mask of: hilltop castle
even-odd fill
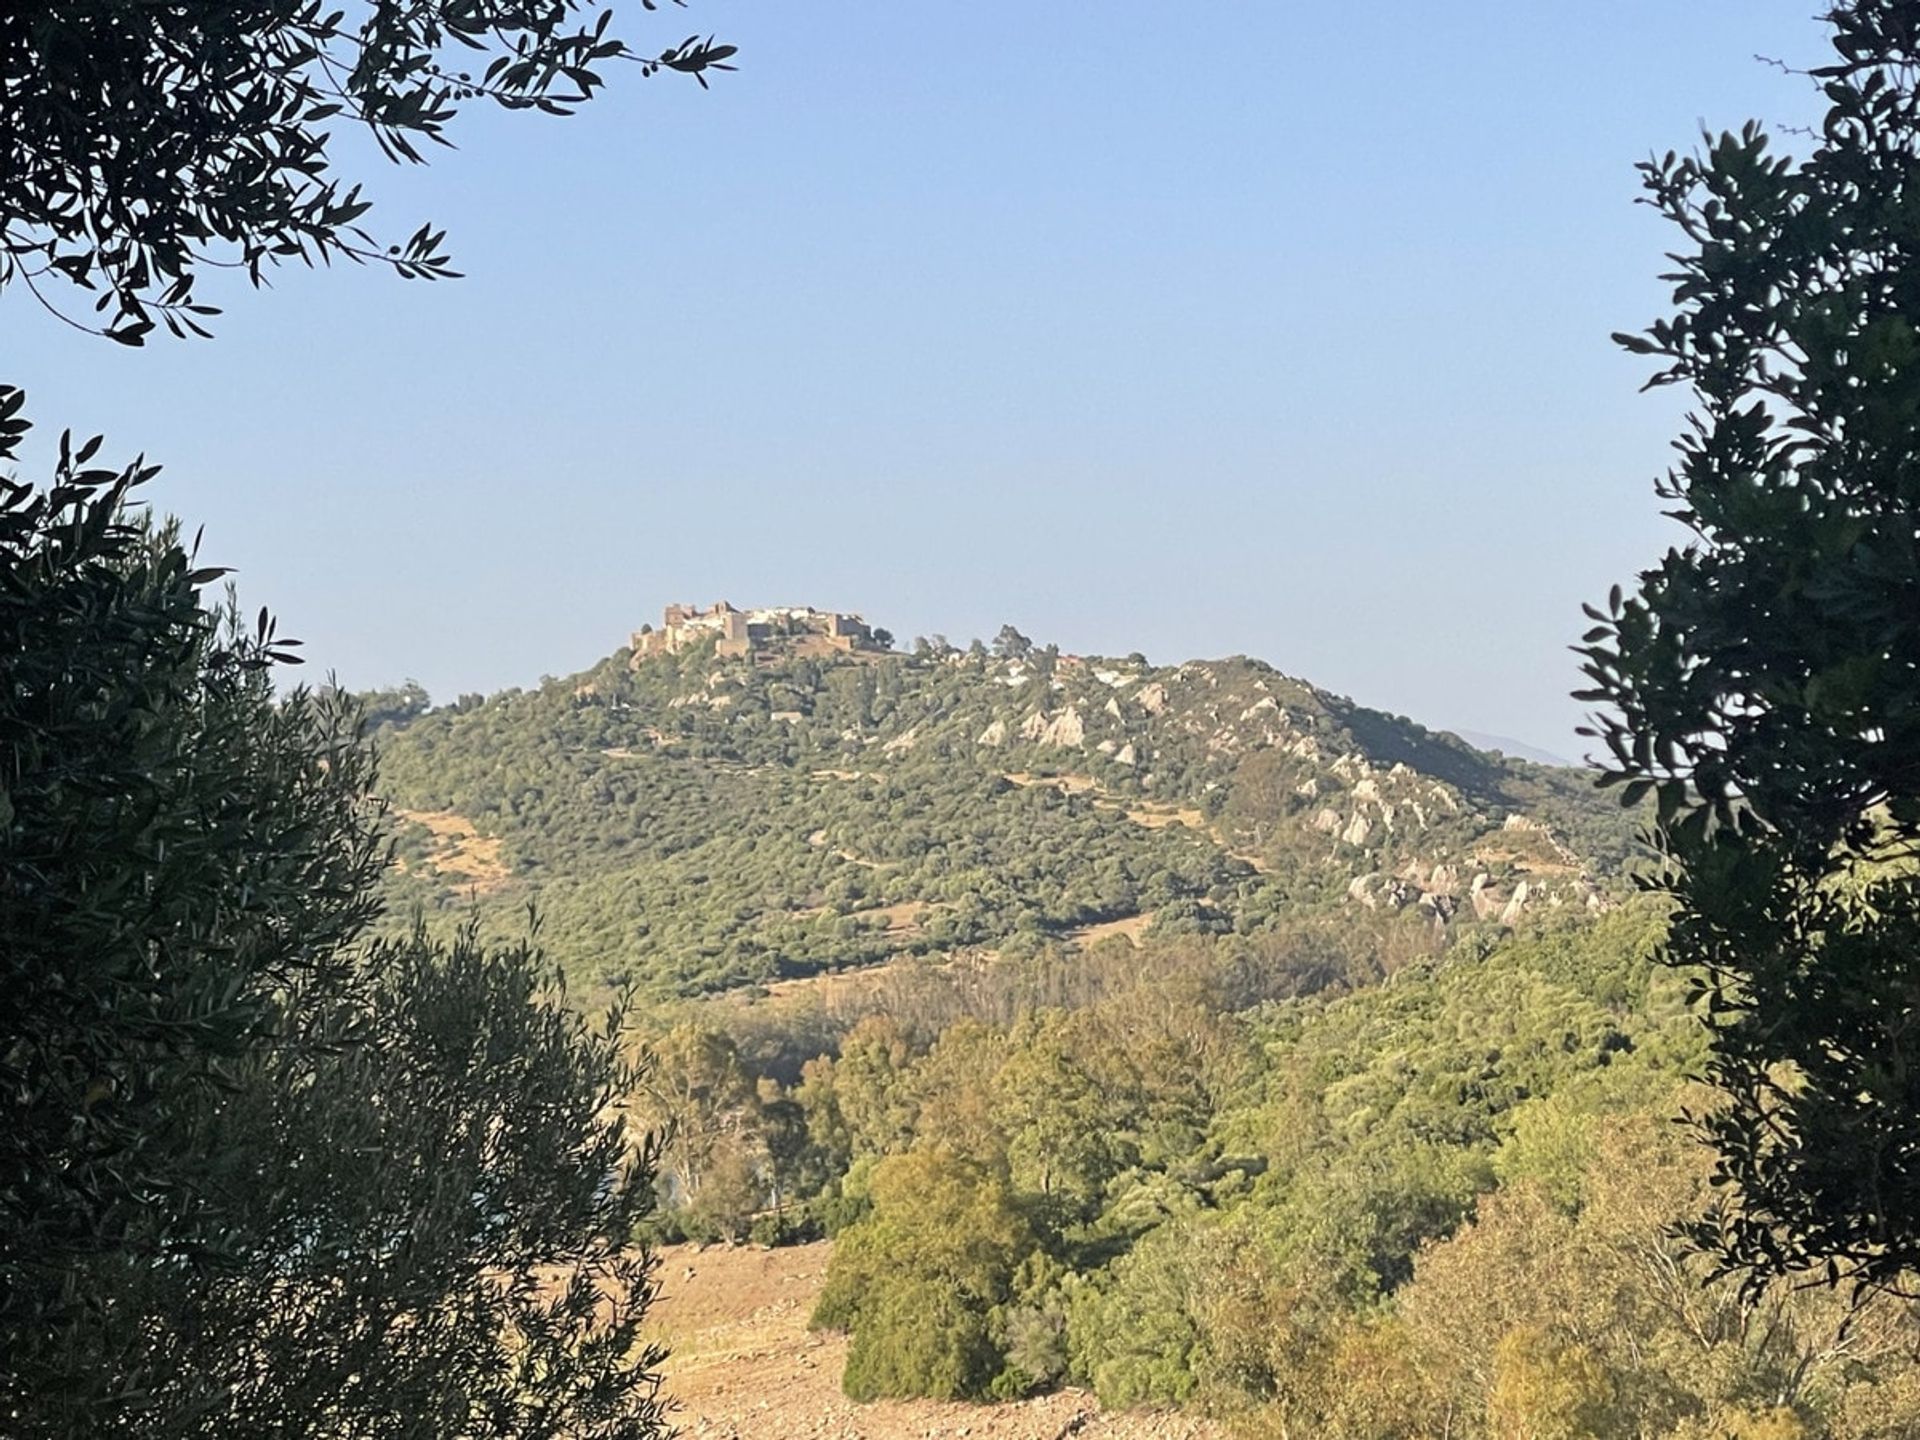
[[[886,649],[859,615],[815,610],[810,607],[771,607],[742,611],[723,600],[706,609],[681,605],[665,606],[661,628],[645,626],[631,636],[632,664],[659,654],[676,654],[689,647],[713,639],[717,656],[751,659],[768,650],[799,654],[848,654]]]

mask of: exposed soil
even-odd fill
[[[415,811],[396,809],[393,813],[399,818],[421,825],[433,835],[435,847],[425,861],[440,878],[456,889],[486,893],[500,889],[510,881],[511,874],[502,857],[502,843],[498,838],[482,836],[466,818],[452,811]]]
[[[896,938],[917,935],[923,931],[925,918],[937,907],[928,902],[913,900],[859,912],[862,918],[885,918],[888,934]]]
[[[1090,948],[1109,938],[1122,937],[1138,948],[1141,936],[1152,926],[1156,912],[1148,911],[1119,919],[1081,927],[1069,932],[1072,939],[1082,948]]]
[[[979,967],[991,965],[1000,959],[998,951],[981,949],[944,959],[902,956],[872,964],[766,983],[763,996],[742,991],[728,992],[709,998],[709,1004],[765,1005],[772,1002],[796,1003],[805,1006],[817,1005],[828,1014],[843,1013],[850,1008],[861,1012],[872,1006],[875,992],[896,980],[904,972],[947,972],[959,967]]]
[[[986,1406],[930,1401],[852,1402],[839,1389],[847,1342],[844,1336],[810,1333],[805,1325],[824,1278],[831,1245],[825,1242],[781,1249],[669,1247],[661,1251],[662,1296],[649,1316],[649,1331],[673,1347],[666,1369],[668,1392],[679,1405],[673,1419],[683,1435],[709,1440],[946,1440],[1190,1440],[1219,1440],[1223,1432],[1199,1419],[1174,1413],[1130,1412],[1106,1414],[1086,1392],[1066,1391],[1014,1404]]]
[[[1003,779],[1023,788],[1036,786],[1056,788],[1063,794],[1070,795],[1092,792],[1100,793],[1098,783],[1092,776],[1069,774],[1050,776],[1038,776],[1025,772],[1004,773]]]
[[[1196,808],[1154,804],[1147,802],[1137,802],[1126,810],[1126,818],[1136,824],[1149,829],[1158,829],[1177,824],[1196,831],[1209,832],[1204,815]]]

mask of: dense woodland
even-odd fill
[[[831,1236],[835,1254],[814,1324],[851,1333],[848,1394],[1009,1399],[1066,1383],[1091,1387],[1109,1406],[1199,1406],[1258,1436],[1907,1436],[1920,1409],[1920,1312],[1883,1296],[1856,1313],[1841,1294],[1775,1285],[1745,1297],[1669,1231],[1704,1208],[1711,1157],[1672,1118],[1715,1101],[1695,1082],[1705,1051],[1687,976],[1657,963],[1664,912],[1630,885],[1633,817],[1579,774],[1503,760],[1241,660],[1160,667],[1000,646],[860,660],[720,662],[702,650],[630,666],[622,652],[584,675],[435,710],[413,689],[373,699],[388,793],[401,812],[398,911],[510,929],[534,904],[543,936],[585,985],[637,982],[646,993],[630,1041],[651,1066],[629,1113],[666,1137],[649,1239],[774,1244]],[[1475,875],[1498,907],[1471,905]]]
[[[1328,981],[1329,948],[1390,954],[1391,925],[1253,946],[1235,939],[1176,939],[899,976],[826,1005],[805,990],[757,1003],[705,1001],[655,1013],[646,1036],[656,1066],[634,1109],[675,1136],[663,1163],[664,1214],[650,1233],[770,1243],[827,1234],[837,1242],[815,1325],[851,1331],[848,1393],[1010,1398],[1065,1382],[1092,1387],[1107,1405],[1198,1405],[1260,1436],[1899,1437],[1920,1426],[1920,1313],[1909,1302],[1776,1283],[1747,1298],[1668,1229],[1704,1207],[1711,1155],[1672,1121],[1682,1108],[1714,1103],[1692,1080],[1703,1049],[1685,978],[1652,961],[1663,923],[1647,901],[1596,919],[1553,917],[1430,955],[1400,955],[1374,984]]]
[[[1162,935],[1255,934],[1308,914],[1351,909],[1357,883],[1367,906],[1420,913],[1440,931],[1480,920],[1467,894],[1479,874],[1502,905],[1526,882],[1533,908],[1586,905],[1616,883],[1633,822],[1573,772],[1503,760],[1240,659],[1155,668],[1140,660],[1089,661],[1005,640],[994,652],[921,644],[915,654],[836,661],[716,662],[707,647],[629,667],[623,651],[580,676],[430,710],[415,690],[369,697],[404,866],[392,885],[394,923],[477,914],[491,934],[514,935],[535,902],[545,944],[579,984],[636,982],[651,991],[689,993],[869,964],[894,956],[1028,951],[1097,925],[1132,921]],[[473,830],[480,847],[449,838],[447,822]]]

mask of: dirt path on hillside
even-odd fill
[[[825,1243],[779,1249],[670,1247],[661,1251],[662,1297],[649,1316],[649,1333],[669,1343],[674,1353],[666,1365],[667,1391],[679,1406],[673,1419],[681,1434],[703,1440],[1060,1440],[1219,1440],[1223,1432],[1191,1416],[1142,1412],[1102,1414],[1092,1395],[1073,1390],[1011,1405],[983,1406],[927,1401],[850,1402],[839,1390],[846,1338],[809,1332],[805,1324],[823,1280],[831,1246]]]

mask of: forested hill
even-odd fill
[[[1012,638],[989,650],[918,646],[915,653],[719,660],[710,644],[637,662],[623,649],[581,675],[433,709],[414,703],[375,708],[384,789],[394,808],[401,861],[393,880],[394,917],[477,915],[484,930],[516,931],[534,903],[548,950],[582,983],[635,979],[650,989],[694,992],[873,963],[895,955],[1017,950],[1150,932],[1254,935],[1316,915],[1364,915],[1437,934],[1511,923],[1527,912],[1603,907],[1631,846],[1632,822],[1580,772],[1509,760],[1331,694],[1244,657],[1171,666],[1062,655]]]

